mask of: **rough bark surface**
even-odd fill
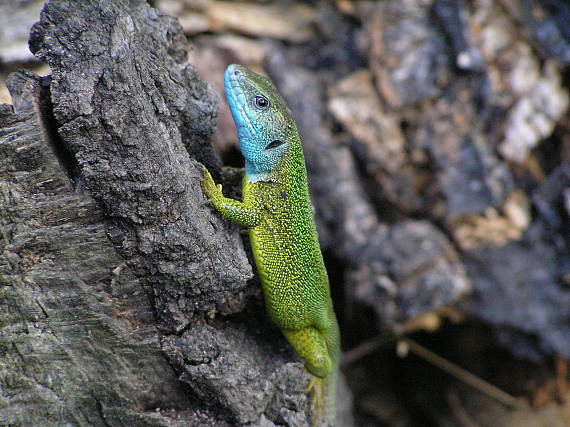
[[[75,191],[55,153],[43,115],[46,111],[46,99],[41,102],[41,82],[30,73],[13,74],[10,81],[15,111],[5,104],[2,109],[0,143],[2,251],[0,285],[1,365],[0,372],[0,417],[3,425],[115,425],[123,423],[137,425],[162,425],[159,408],[190,408],[191,404],[161,350],[154,318],[154,311],[142,284],[117,256],[106,235],[102,211],[88,194]]]
[[[266,320],[256,286],[247,282],[253,275],[237,229],[214,213],[201,192],[198,181],[204,164],[219,173],[219,166],[209,141],[217,120],[217,96],[186,61],[187,42],[177,21],[137,1],[53,1],[45,5],[39,22],[32,28],[30,48],[52,68],[51,77],[40,80],[28,72],[12,75],[9,85],[16,110],[3,106],[1,143],[2,155],[2,358],[0,419],[12,425],[221,425],[239,423],[306,425],[311,416],[304,390],[309,378],[277,329]]]

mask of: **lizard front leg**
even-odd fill
[[[258,203],[244,190],[243,202],[223,196],[221,185],[216,185],[208,170],[204,170],[204,174],[201,180],[201,186],[210,203],[224,216],[236,223],[245,227],[252,228],[258,225],[261,219],[261,210]]]

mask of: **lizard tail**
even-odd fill
[[[330,327],[328,331],[325,335],[333,364],[332,370],[328,376],[323,379],[323,393],[324,399],[323,403],[324,413],[324,418],[329,426],[336,426],[337,393],[338,381],[337,382],[340,358],[341,354],[340,347],[340,333],[336,317],[332,308],[332,302],[331,302],[329,323]]]
[[[335,365],[331,373],[325,378],[323,382],[324,394],[324,400],[323,404],[324,410],[324,418],[329,426],[335,426],[336,420],[336,404],[337,388],[338,364],[335,363]]]

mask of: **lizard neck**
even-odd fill
[[[272,180],[271,178],[275,173],[274,171],[266,170],[261,169],[253,163],[246,160],[245,164],[245,168],[246,180],[248,183],[263,182],[268,182]]]
[[[290,139],[288,150],[280,161],[274,166],[265,165],[265,164],[258,165],[250,161],[246,157],[245,166],[245,175],[247,183],[264,182],[286,185],[291,184],[300,180],[304,180],[306,170],[304,157],[299,137]]]
[[[245,167],[245,175],[247,183],[264,182],[282,185],[289,187],[306,182],[306,168],[303,153],[299,142],[291,145],[285,155],[273,169],[267,170],[261,170],[255,167],[256,166],[246,160]]]

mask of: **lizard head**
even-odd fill
[[[242,66],[233,64],[229,66],[225,72],[225,93],[237,130],[241,151],[246,161],[246,175],[248,182],[266,181],[278,167],[290,148],[295,144],[299,143],[298,133],[292,113],[283,99],[277,91],[271,80],[255,73]]]

